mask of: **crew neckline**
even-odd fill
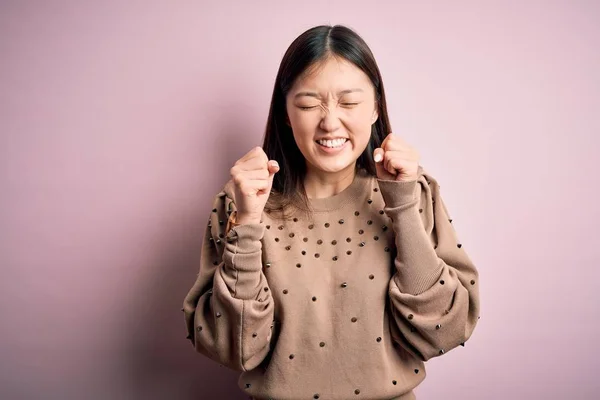
[[[365,169],[360,168],[356,172],[351,184],[343,190],[335,195],[323,198],[308,199],[308,200],[313,212],[321,212],[332,211],[340,208],[353,201],[355,201],[369,188],[365,188],[369,182],[370,176]]]

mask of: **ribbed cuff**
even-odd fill
[[[235,282],[233,289],[236,298],[245,299],[252,299],[256,297],[260,287],[261,278],[260,273],[262,266],[262,244],[261,240],[264,234],[265,228],[263,224],[244,224],[232,228],[227,235],[224,256],[224,272],[230,276]]]
[[[417,190],[418,180],[410,181],[397,181],[377,179],[378,184],[386,207],[393,208],[408,204],[417,199]]]

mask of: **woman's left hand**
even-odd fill
[[[417,181],[420,156],[416,150],[408,145],[403,139],[396,135],[390,133],[383,141],[380,148],[376,148],[373,155],[376,163],[377,177],[383,180],[391,180],[408,182],[409,181]]]

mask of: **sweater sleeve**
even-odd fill
[[[437,181],[420,167],[417,181],[405,182],[378,180],[385,205],[385,212],[391,218],[395,236],[396,254],[394,259],[395,271],[389,283],[389,294],[392,322],[390,326],[394,341],[415,356],[424,361],[443,354],[467,341],[474,330],[479,318],[480,304],[478,272],[459,240],[442,198]]]
[[[188,337],[196,351],[236,371],[245,371],[253,369],[265,359],[269,351],[273,325],[274,311],[274,304],[266,278],[262,271],[262,240],[264,233],[264,224],[250,224],[235,226],[229,232],[225,231],[229,214],[236,209],[227,185],[224,190],[216,196],[205,232],[201,250],[199,272],[195,282],[184,299],[183,308]]]

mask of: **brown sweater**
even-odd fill
[[[478,272],[459,241],[435,179],[419,167],[419,179],[412,182],[383,181],[359,171],[350,186],[335,196],[310,200],[313,211],[311,220],[298,219],[278,220],[264,212],[261,223],[236,226],[226,234],[228,215],[235,210],[231,180],[216,197],[203,242],[199,275],[183,303],[188,336],[197,351],[217,362],[240,372],[239,387],[255,399],[295,400],[300,399],[414,399],[414,389],[426,376],[424,362],[461,345],[471,336],[479,318],[480,306]]]

